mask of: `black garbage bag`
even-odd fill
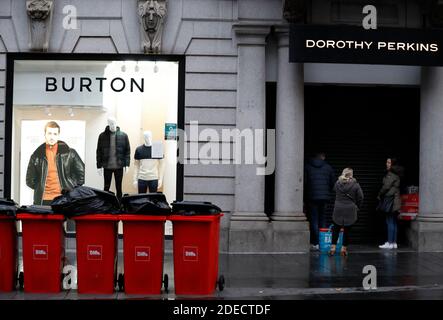
[[[121,201],[123,213],[134,214],[159,215],[167,215],[171,214],[171,209],[163,193],[150,193],[148,194],[126,195],[122,197]]]
[[[214,215],[219,214],[223,211],[219,207],[215,205],[210,202],[188,201],[174,201],[172,204],[172,211],[174,214],[187,215]]]
[[[4,215],[14,217],[19,206],[18,205],[16,202],[10,199],[7,199],[4,198],[0,199],[0,215]]]
[[[78,186],[69,191],[66,191],[61,195],[55,198],[51,203],[53,211],[64,215],[69,218],[71,217],[89,214],[120,214],[120,205],[118,200],[114,193],[100,190],[85,186]]]
[[[51,206],[41,205],[30,205],[28,206],[21,206],[21,207],[17,209],[17,213],[40,214],[54,214],[54,212],[51,208]]]

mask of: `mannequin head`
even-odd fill
[[[147,146],[152,146],[152,132],[150,131],[144,131],[143,136],[144,134],[144,145]]]
[[[115,118],[114,117],[110,117],[109,116],[108,121],[109,128],[111,132],[115,132],[117,129],[117,122]]]

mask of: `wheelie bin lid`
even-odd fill
[[[55,214],[51,207],[50,206],[38,205],[30,205],[28,206],[22,206],[17,209],[17,216],[20,216],[20,220],[21,219],[25,218],[32,219],[31,216],[35,216],[37,220],[38,219],[48,219],[52,216],[57,215],[63,216],[64,220],[64,216],[60,214]],[[52,220],[58,220],[58,218],[54,219]]]
[[[168,219],[167,216],[153,215],[130,214],[128,214],[130,213],[126,214],[121,214],[120,216],[120,220],[124,222],[127,221],[156,221],[163,222],[167,220]]]
[[[219,207],[215,205],[210,202],[192,201],[175,201],[171,204],[172,208],[172,213],[175,215],[196,216],[205,215],[218,215],[223,211]]]
[[[15,220],[16,218],[15,216],[5,215],[0,215],[0,220]]]
[[[64,215],[56,214],[40,214],[22,213],[18,213],[16,217],[17,220],[46,220],[61,221],[65,220],[65,216]]]
[[[72,220],[79,221],[119,221],[120,219],[120,215],[116,214],[93,213],[92,213],[88,213],[88,214],[72,217],[71,218]]]
[[[176,221],[183,221],[202,222],[212,222],[216,220],[221,218],[223,215],[221,212],[220,214],[212,215],[195,215],[191,216],[183,215],[172,215],[167,217],[167,219],[173,222]]]

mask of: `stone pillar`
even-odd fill
[[[416,221],[412,223],[409,239],[414,249],[421,251],[443,251],[443,160],[443,74],[443,67],[432,67],[426,68],[422,68],[421,93],[420,132],[420,165],[419,188],[420,196],[419,213]]]
[[[275,211],[272,217],[273,231],[273,250],[279,252],[309,252],[309,226],[303,210],[303,183],[304,161],[304,81],[303,64],[289,63],[289,35],[287,27],[280,27],[275,29],[278,39],[278,70],[277,93],[276,122],[276,162],[275,185]]]
[[[233,26],[238,53],[237,98],[236,127],[241,131],[245,129],[265,129],[265,80],[265,43],[265,37],[270,31],[270,27],[261,25],[246,25],[238,24]],[[235,210],[230,219],[229,252],[260,252],[272,250],[272,234],[269,219],[264,212],[264,193],[265,175],[257,175],[257,165],[245,164],[243,160],[241,164],[236,164],[235,193]],[[242,148],[244,154],[245,144]]]

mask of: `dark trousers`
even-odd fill
[[[146,193],[149,188],[149,193],[156,193],[158,188],[158,180],[148,180],[150,181],[138,179],[138,193]]]
[[[319,228],[325,228],[325,210],[327,201],[322,200],[318,200],[309,202],[310,230],[310,236],[311,240],[310,241],[312,245],[319,245]]]
[[[344,246],[348,246],[349,242],[349,234],[350,226],[341,226],[334,223],[333,225],[332,232],[332,244],[335,245],[337,244],[341,228],[343,228],[343,241],[342,245]]]
[[[123,172],[123,168],[118,168],[120,169],[104,169],[104,189],[105,191],[109,191],[111,186],[112,174],[114,174],[115,180],[116,190],[117,194],[116,194],[118,199],[122,199],[122,186]]]

